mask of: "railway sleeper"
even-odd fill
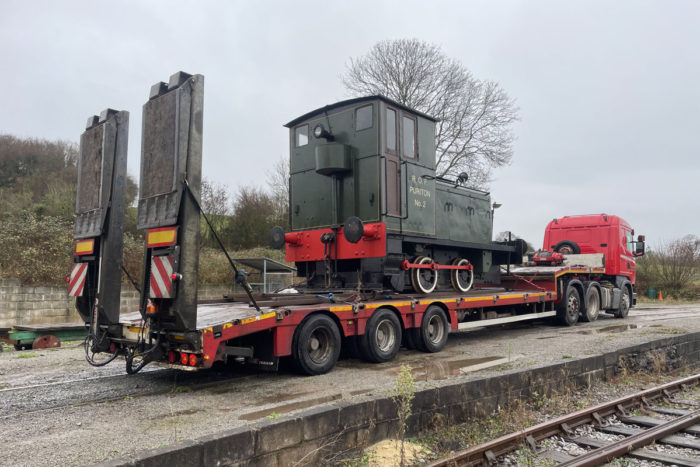
[[[671,435],[658,440],[662,443],[678,447],[693,449],[700,451],[700,442],[690,438],[676,435]],[[643,432],[643,429],[620,425],[610,425],[603,427],[598,427],[597,430],[606,433],[619,435],[630,436]]]
[[[639,448],[629,452],[627,455],[639,459],[649,461],[655,461],[663,463],[667,465],[671,464],[680,466],[697,467],[698,463],[697,459],[688,458],[675,455],[671,455],[643,448]],[[568,440],[580,446],[596,449],[603,448],[611,444],[601,440],[583,436]],[[638,430],[635,434],[643,432],[645,430]]]

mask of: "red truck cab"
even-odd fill
[[[635,284],[636,272],[635,257],[644,255],[644,236],[640,235],[637,241],[633,241],[634,231],[628,222],[618,216],[603,214],[568,216],[552,220],[546,227],[544,236],[543,249],[568,254],[580,254],[603,253],[605,257],[605,264],[606,274],[612,276],[626,276],[631,283]]]

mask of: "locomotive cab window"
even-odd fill
[[[367,106],[360,107],[355,110],[355,130],[358,131],[370,128],[373,126],[373,105],[365,105]]]
[[[387,107],[386,112],[386,148],[387,152],[393,153],[397,153],[397,142],[396,119],[396,110]]]
[[[309,140],[309,128],[308,124],[297,127],[295,130],[295,147],[299,147],[308,144]]]
[[[402,116],[402,146],[403,156],[407,158],[415,159],[417,154],[416,147],[416,121],[413,117]]]

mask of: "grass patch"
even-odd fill
[[[36,352],[21,352],[23,353],[18,353],[17,357],[20,358],[31,358],[39,356],[40,355]]]

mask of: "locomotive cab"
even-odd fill
[[[382,96],[369,96],[343,101],[317,109],[293,120],[284,126],[290,129],[290,229],[286,233],[279,227],[272,232],[271,243],[277,247],[285,246],[287,261],[295,262],[299,275],[306,277],[310,288],[392,289],[399,291],[414,289],[423,293],[450,286],[466,291],[474,281],[481,282],[498,281],[497,264],[505,263],[512,246],[491,243],[492,225],[489,193],[467,188],[462,183],[435,177],[435,119]]]

